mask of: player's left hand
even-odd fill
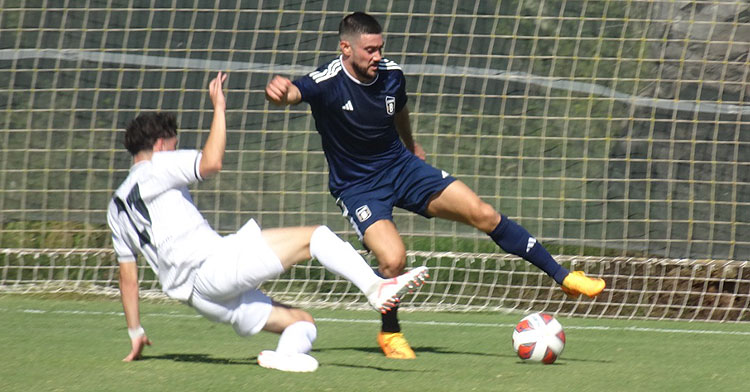
[[[420,144],[415,142],[414,145],[414,149],[413,153],[419,158],[424,161],[426,158],[426,154],[421,145]]]
[[[150,346],[152,343],[145,334],[141,336],[131,339],[131,351],[123,360],[124,362],[128,362],[140,359],[143,350],[146,346]]]

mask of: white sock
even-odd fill
[[[279,339],[276,352],[282,354],[309,353],[317,335],[317,330],[315,324],[307,321],[298,321],[284,329]]]
[[[379,283],[382,279],[378,277],[370,266],[349,243],[342,240],[326,226],[319,226],[313,233],[310,242],[310,253],[315,258],[328,270],[347,279],[360,289],[365,294],[375,283]]]

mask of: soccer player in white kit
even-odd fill
[[[162,113],[141,114],[127,125],[124,145],[133,156],[133,165],[128,176],[117,190],[109,205],[107,216],[120,269],[120,292],[131,343],[131,352],[122,360],[130,361],[139,359],[145,346],[151,344],[140,321],[136,256],[140,253],[157,275],[163,290],[168,296],[187,304],[209,320],[231,325],[239,336],[251,336],[263,330],[281,334],[276,350],[263,350],[257,358],[260,366],[286,371],[305,372],[317,370],[318,362],[308,354],[316,337],[316,328],[312,316],[306,311],[277,303],[256,288],[263,282],[276,277],[299,262],[315,258],[327,269],[349,280],[364,292],[371,306],[381,312],[387,312],[409,291],[421,285],[428,276],[426,267],[416,268],[393,279],[380,279],[352,246],[343,241],[325,226],[280,228],[261,230],[252,218],[234,234],[221,236],[212,229],[195,206],[186,186],[221,171],[226,142],[225,101],[223,84],[227,76],[220,72],[209,84],[209,93],[214,109],[211,129],[202,151],[177,150],[177,125],[173,115]]]

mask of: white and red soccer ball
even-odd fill
[[[549,364],[553,363],[560,355],[564,348],[566,339],[565,334],[561,325],[553,316],[545,313],[533,313],[523,318],[516,326],[513,332],[513,347],[519,358],[524,360]]]

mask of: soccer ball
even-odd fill
[[[520,359],[547,364],[553,363],[559,356],[562,352],[566,341],[565,334],[561,325],[553,316],[543,313],[533,313],[523,318],[516,326],[513,332],[513,347]]]

